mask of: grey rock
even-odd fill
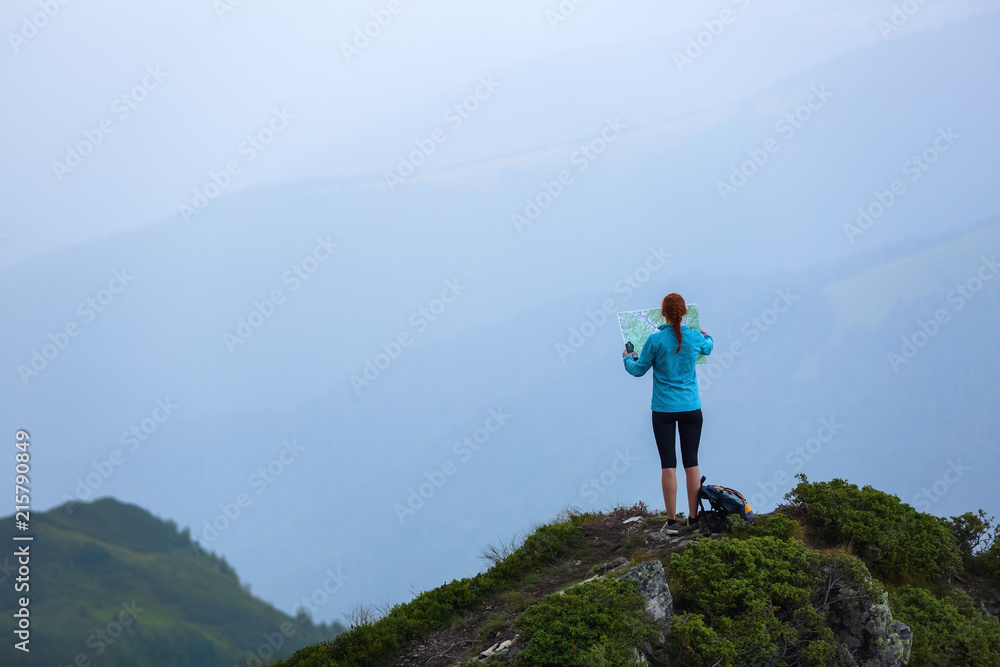
[[[616,579],[632,579],[638,581],[640,592],[646,600],[646,608],[652,620],[661,630],[665,630],[668,622],[673,613],[672,604],[672,596],[670,592],[662,565],[659,561],[654,560],[640,564]]]
[[[893,621],[892,629],[899,642],[898,650],[895,650],[894,654],[897,660],[895,664],[904,665],[908,663],[911,655],[913,640],[912,630],[905,624],[900,621]]]
[[[478,657],[480,661],[484,660],[494,655],[504,654],[514,644],[514,640],[512,639],[497,643],[481,652]]]
[[[893,620],[886,592],[877,598],[866,592],[872,582],[870,575],[865,571],[864,582],[853,580],[842,572],[835,572],[833,566],[825,566],[820,570],[830,583],[826,611],[828,623],[853,659],[845,664],[860,667],[900,667],[908,662],[912,647],[912,632],[906,624]]]
[[[526,646],[526,642],[517,642],[512,647],[508,649],[506,655],[506,659],[508,664],[513,664],[513,658],[520,653],[525,650]]]
[[[666,654],[666,635],[668,631],[670,619],[673,615],[672,598],[662,565],[659,561],[654,560],[636,566],[617,579],[632,579],[638,582],[640,592],[646,600],[646,611],[653,622],[660,631],[659,636],[652,642],[645,642],[640,651],[648,663],[657,667],[669,664]]]
[[[912,633],[909,627],[901,622],[893,620],[888,602],[888,595],[883,593],[880,600],[869,602],[867,610],[862,610],[861,617],[865,620],[861,634],[861,645],[864,650],[857,654],[860,667],[896,667],[907,663],[912,647]]]
[[[664,548],[669,546],[675,541],[672,537],[660,532],[654,532],[645,536],[644,543],[647,547],[654,548]]]
[[[483,651],[477,656],[476,660],[480,662],[484,661],[493,656],[502,656],[506,658],[508,663],[512,657],[523,650],[524,648],[518,641],[519,635],[515,635],[512,639],[497,643]]]

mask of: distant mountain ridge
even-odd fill
[[[339,624],[314,626],[306,613],[293,618],[251,595],[227,561],[193,543],[187,529],[179,530],[174,522],[159,519],[140,507],[107,497],[89,503],[74,503],[32,516],[30,591],[17,594],[30,596],[31,629],[30,654],[14,649],[10,641],[2,648],[0,663],[7,665],[159,667],[165,665],[215,666],[222,665],[257,665],[311,643],[331,639],[345,629]],[[4,586],[0,612],[9,618],[15,608],[13,586]],[[13,557],[7,555],[0,565],[0,577],[13,578]],[[4,525],[13,526],[13,517],[7,517]]]

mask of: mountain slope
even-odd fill
[[[249,660],[247,652],[266,658],[273,654],[286,654],[307,643],[333,638],[342,628],[339,624],[314,626],[303,616],[292,618],[251,595],[225,560],[201,550],[190,539],[186,529],[180,533],[172,522],[160,520],[139,507],[104,498],[89,504],[75,503],[32,516],[30,551],[30,590],[19,594],[29,596],[31,619],[30,654],[15,650],[8,641],[2,650],[4,665],[50,665],[89,664],[129,667],[173,665],[208,666],[229,665]],[[13,586],[4,586],[0,612],[9,619],[14,611]],[[8,579],[15,576],[10,566],[16,560],[8,555],[2,565]],[[13,526],[13,517],[5,518],[5,525]]]

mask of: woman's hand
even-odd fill
[[[627,349],[623,351],[622,356],[624,358],[627,356],[632,356],[634,359],[638,357],[637,356],[634,352],[629,352]]]

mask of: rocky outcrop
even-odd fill
[[[673,601],[662,565],[659,561],[653,560],[636,566],[616,579],[631,579],[638,582],[640,592],[646,601],[646,611],[652,621],[660,631],[660,635],[652,642],[645,642],[641,649],[641,657],[653,666],[663,666],[669,664],[666,655],[666,637],[673,612]],[[634,660],[635,664],[643,660]]]
[[[912,632],[907,625],[892,618],[887,593],[883,593],[878,601],[865,600],[851,606],[846,612],[859,626],[861,631],[852,637],[848,636],[846,642],[850,648],[852,638],[858,645],[858,650],[854,654],[858,667],[897,667],[908,663],[912,646]]]
[[[912,646],[912,632],[906,624],[893,620],[886,593],[874,594],[871,577],[865,572],[862,579],[853,578],[829,565],[820,569],[830,583],[824,606],[828,624],[843,644],[848,655],[842,661],[849,667],[900,667],[908,662]]]
[[[639,585],[639,590],[646,600],[646,609],[650,617],[661,631],[665,631],[670,618],[673,614],[673,602],[662,564],[656,560],[641,563],[616,579],[631,579],[637,581]]]

